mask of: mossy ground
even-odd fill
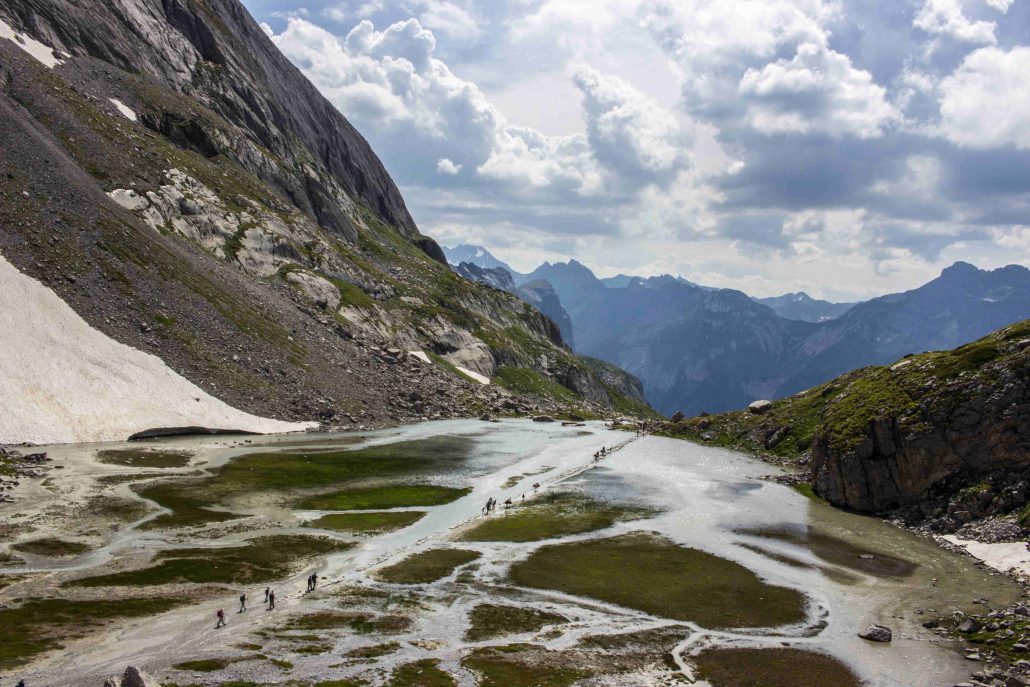
[[[115,604],[106,599],[86,601],[60,599],[30,600],[19,605],[9,604],[0,609],[0,669],[10,669],[26,663],[39,654],[60,647],[62,640],[84,636],[101,624],[121,618],[129,618],[156,615],[187,602],[181,598],[152,597],[123,599]]]
[[[831,381],[790,397],[774,401],[770,410],[761,414],[738,411],[663,423],[657,434],[700,441],[709,444],[750,451],[792,461],[803,457],[817,438],[831,451],[847,452],[868,438],[869,427],[876,420],[894,421],[903,429],[917,432],[945,416],[970,393],[986,384],[996,383],[1001,369],[1018,369],[1027,355],[1017,342],[1030,337],[1030,319],[1001,329],[979,340],[952,350],[911,355],[890,366],[872,366],[849,372]]]
[[[443,436],[355,449],[251,454],[241,456],[214,471],[211,476],[188,480],[165,481],[140,487],[138,493],[173,511],[147,523],[146,529],[176,528],[202,525],[242,517],[237,514],[213,510],[212,506],[227,505],[240,496],[257,493],[273,494],[277,498],[296,500],[298,494],[309,490],[342,487],[348,483],[413,475],[438,474],[457,467],[468,457],[472,441],[464,437]]]
[[[709,628],[771,627],[804,622],[807,599],[797,590],[765,584],[752,572],[736,563],[699,550],[682,547],[660,537],[641,532],[617,537],[575,542],[542,547],[510,569],[510,577],[514,583],[527,587],[556,590],[575,595],[584,596],[642,611],[661,617],[694,622]]]
[[[453,677],[439,667],[439,661],[431,659],[422,660],[402,665],[396,668],[391,675],[386,687],[453,687],[457,684]]]
[[[433,549],[414,554],[395,564],[379,570],[376,574],[377,578],[386,582],[398,584],[418,584],[434,582],[451,574],[456,568],[480,557],[478,552],[459,549]]]
[[[466,641],[480,641],[502,636],[536,631],[546,626],[568,622],[567,618],[558,614],[538,610],[533,608],[521,607],[499,604],[480,604],[473,608],[469,615],[470,626],[465,634]]]
[[[517,645],[486,647],[474,650],[462,660],[462,665],[478,674],[480,680],[476,683],[481,687],[507,687],[529,685],[536,687],[566,687],[580,680],[591,676],[591,672],[581,668],[564,665],[559,660],[552,664],[537,662],[527,662],[520,657],[524,649],[532,649],[536,647]]]
[[[343,655],[348,658],[363,660],[373,659],[394,653],[402,647],[399,642],[387,642],[379,644],[356,648],[346,651]]]
[[[470,489],[449,487],[429,484],[396,484],[380,486],[348,489],[307,497],[299,500],[294,504],[296,508],[318,510],[365,510],[386,509],[400,507],[433,506],[449,503],[469,493]]]
[[[889,578],[903,578],[912,575],[916,567],[913,563],[876,550],[856,545],[829,534],[815,530],[798,531],[772,528],[741,530],[741,533],[790,543],[808,549],[818,558],[828,563],[878,577]]]
[[[572,401],[576,398],[574,392],[533,369],[510,366],[501,366],[497,370],[494,380],[495,383],[515,393],[537,396],[548,399],[566,402]]]
[[[367,534],[372,535],[385,533],[412,525],[426,514],[422,511],[393,511],[389,512],[373,512],[339,513],[326,515],[305,524],[306,527],[330,530],[355,534]]]
[[[11,548],[19,552],[48,557],[66,557],[80,555],[92,550],[90,546],[81,542],[68,541],[56,538],[42,538],[20,542],[11,545]]]
[[[530,542],[605,529],[618,522],[647,517],[654,514],[652,510],[606,503],[571,493],[556,493],[515,507],[508,511],[500,511],[462,534],[459,538],[463,541],[483,541]]]
[[[294,535],[276,535],[254,539],[242,546],[215,548],[176,549],[159,552],[155,558],[156,564],[141,569],[83,578],[64,583],[67,587],[130,586],[149,586],[179,583],[222,583],[245,584],[267,582],[285,577],[310,558],[347,549],[350,544],[325,537]]]
[[[411,619],[406,616],[392,613],[382,614],[375,614],[370,612],[348,611],[320,611],[292,618],[283,628],[287,630],[316,631],[348,629],[360,634],[381,633],[393,633],[402,631],[411,626]]]
[[[729,648],[725,649],[708,649],[693,659],[697,669],[697,677],[710,682],[713,687],[812,687],[818,685],[841,687],[861,687],[862,683],[847,666],[831,656],[820,653],[788,648],[765,649]]]
[[[118,450],[102,450],[97,453],[97,462],[131,467],[150,468],[181,468],[189,464],[192,454],[186,451],[161,450],[157,449],[122,449]]]

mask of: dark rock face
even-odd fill
[[[28,27],[34,35],[45,37],[55,48],[76,56],[90,56],[129,72],[152,76],[202,104],[241,131],[223,131],[197,111],[190,118],[169,110],[141,111],[142,122],[209,157],[220,153],[232,158],[287,196],[299,209],[316,217],[320,224],[350,241],[356,238],[355,229],[340,208],[350,202],[347,197],[358,198],[386,222],[398,228],[435,259],[444,262],[442,250],[433,240],[420,235],[396,186],[365,139],[278,50],[237,0],[135,0],[129,3],[69,3],[62,0],[19,0],[5,4],[18,25]]]
[[[1020,340],[1006,339],[1006,331],[974,345],[996,357],[990,361],[948,378],[934,373],[933,362],[915,362],[897,369],[891,382],[912,400],[899,411],[878,413],[849,444],[841,446],[832,439],[833,426],[816,436],[813,444],[811,466],[815,491],[834,504],[865,512],[882,512],[924,501],[936,486],[964,476],[967,482],[996,471],[1021,472],[1030,466],[1030,345]],[[960,523],[973,517],[971,511],[956,506],[951,514]]]
[[[574,333],[571,318],[563,306],[559,297],[550,283],[545,280],[533,280],[522,284],[516,288],[515,293],[526,302],[532,305],[556,323],[566,344],[571,348],[575,349]]]

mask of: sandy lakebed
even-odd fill
[[[54,466],[43,480],[21,480],[12,503],[0,504],[0,686],[24,678],[29,685],[102,685],[105,677],[138,665],[167,685],[340,687],[363,685],[747,685],[828,685],[927,686],[959,683],[972,668],[952,644],[920,626],[925,613],[1011,604],[1021,593],[1015,584],[961,556],[877,520],[844,513],[761,477],[777,469],[739,453],[673,440],[608,431],[598,422],[575,428],[516,420],[493,423],[461,419],[362,433],[182,438],[147,442],[43,446]],[[856,633],[876,622],[892,627],[894,642],[875,645]],[[274,611],[264,603],[266,587],[277,594]],[[500,503],[490,515],[481,512],[489,497]],[[225,609],[226,627],[216,628],[217,609]],[[599,461],[592,456],[603,446],[616,449]],[[318,574],[317,589],[306,592],[306,578]],[[237,612],[245,592],[248,610]]]

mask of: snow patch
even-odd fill
[[[119,113],[131,121],[137,121],[137,116],[134,111],[117,98],[109,98],[110,102],[115,105]]]
[[[409,355],[418,359],[426,363],[430,363],[431,361],[427,354],[421,350],[416,350],[414,351],[408,351]]]
[[[951,543],[964,548],[972,556],[982,561],[988,566],[1001,572],[1007,572],[1012,569],[1024,574],[1030,574],[1030,551],[1027,550],[1025,542],[997,543],[984,543],[971,540],[964,540],[954,535],[943,535],[943,539]]]
[[[64,60],[57,58],[54,49],[25,34],[17,32],[2,20],[0,20],[0,38],[5,38],[14,42],[17,46],[47,67],[52,69],[57,65],[62,64]]]
[[[491,383],[488,377],[464,367],[455,365],[455,368],[462,373],[483,385],[487,385]]]
[[[0,398],[4,399],[4,410],[0,417],[0,443],[32,442],[36,444],[125,440],[131,434],[155,427],[195,426],[265,433],[298,431],[313,427],[317,423],[292,423],[254,416],[227,405],[171,370],[161,359],[118,342],[90,326],[50,288],[17,270],[0,254],[0,386]]]

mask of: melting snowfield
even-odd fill
[[[775,659],[820,674],[767,684],[941,685],[965,680],[970,663],[921,625],[925,612],[965,607],[980,596],[999,606],[1017,598],[1017,589],[960,556],[873,519],[842,513],[780,485],[757,479],[774,469],[736,452],[608,430],[598,423],[573,428],[514,420],[501,422],[447,421],[354,435],[179,439],[141,445],[67,445],[48,448],[57,466],[48,485],[26,485],[14,504],[0,504],[0,553],[14,558],[0,565],[0,602],[15,609],[28,598],[102,599],[115,607],[129,599],[170,597],[189,604],[150,615],[52,629],[64,647],[0,656],[4,675],[53,686],[102,684],[103,678],[137,664],[171,685],[221,685],[237,679],[255,684],[336,685],[669,685],[716,676],[750,661],[775,673]],[[277,568],[276,553],[296,546],[297,535],[326,535],[346,550],[303,553]],[[56,556],[24,544],[55,539],[77,542],[89,549]],[[892,644],[869,644],[856,633],[874,622],[891,626]],[[146,507],[119,520],[101,506],[122,502]],[[272,543],[256,557],[245,550],[247,540]],[[278,594],[274,611],[262,605],[266,586]],[[179,475],[170,491],[152,488],[166,475]],[[216,609],[227,609],[228,626],[215,628]],[[0,624],[17,623],[16,611],[0,610]],[[248,593],[250,610],[236,614],[240,592]],[[316,571],[318,589],[308,594],[305,579]],[[501,504],[492,514],[482,513],[489,497]],[[203,495],[205,509],[188,502]]]
[[[37,443],[123,440],[140,431],[155,428],[195,426],[262,433],[299,431],[311,427],[313,423],[293,423],[258,417],[236,409],[215,398],[173,371],[159,358],[120,343],[93,328],[47,286],[21,273],[0,255],[0,387],[0,395],[4,400],[4,417],[0,425],[0,443],[29,442]]]

